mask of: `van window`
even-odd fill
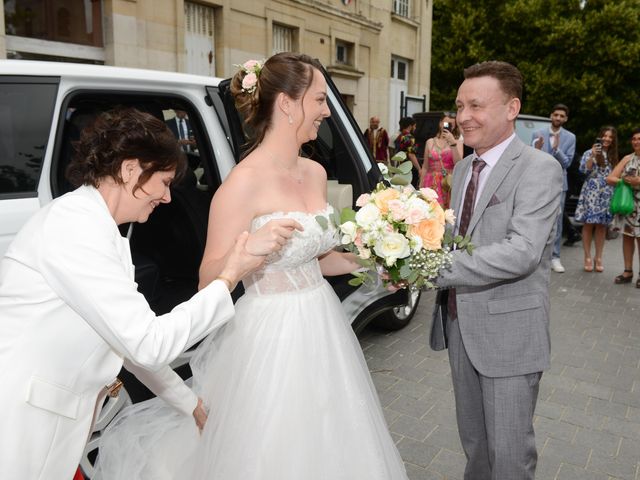
[[[17,80],[5,79],[0,82],[0,197],[8,198],[31,197],[37,196],[37,188],[49,135],[57,90],[57,80],[53,79],[39,83],[24,83]]]

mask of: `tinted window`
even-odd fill
[[[35,196],[49,135],[57,88],[57,83],[32,84],[16,83],[0,83],[0,195],[21,196]]]
[[[533,133],[539,130],[544,130],[548,129],[550,124],[550,120],[546,119],[534,119],[518,118],[516,121],[516,133],[519,138],[527,145],[531,145]]]

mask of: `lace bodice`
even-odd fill
[[[251,232],[255,231],[263,226],[272,219],[285,218],[291,218],[299,222],[303,227],[305,231],[295,231],[293,236],[281,250],[268,256],[264,267],[242,281],[247,292],[262,295],[280,293],[300,290],[313,287],[321,283],[323,279],[318,262],[317,257],[325,253],[338,244],[337,231],[329,220],[327,229],[323,229],[317,221],[315,216],[323,216],[328,219],[334,208],[327,204],[323,210],[311,213],[298,211],[288,212],[275,212],[257,217],[252,221]]]

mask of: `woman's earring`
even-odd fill
[[[291,116],[292,115],[288,115],[288,121],[289,125],[292,125],[293,124],[293,120]]]

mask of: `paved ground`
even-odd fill
[[[551,294],[552,368],[543,375],[534,423],[539,455],[536,480],[640,480],[640,292],[633,284],[613,285],[613,277],[622,271],[621,239],[607,241],[604,259],[605,273],[587,273],[582,271],[582,249],[580,244],[563,248],[562,256],[567,272],[563,274],[552,273]],[[391,430],[412,480],[461,480],[465,461],[457,433],[449,366],[446,352],[432,352],[427,345],[427,328],[434,294],[428,293],[422,297],[418,313],[409,326],[401,331],[389,334],[371,329],[362,334],[361,342]]]

